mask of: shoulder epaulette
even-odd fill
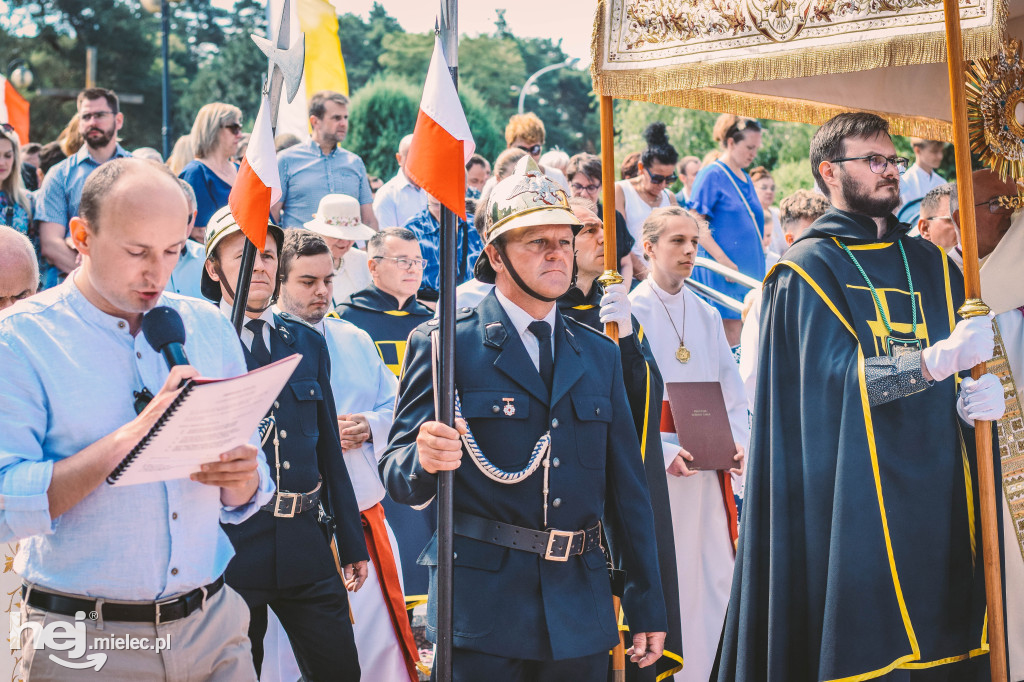
[[[604,341],[615,345],[613,341],[602,332],[590,326],[571,317],[563,315],[563,319],[565,320],[567,327],[572,327],[572,332],[576,333],[582,330]]]
[[[300,324],[305,326],[314,331],[317,331],[315,327],[314,327],[303,319],[285,311],[281,311],[278,315],[282,319],[286,321]]]

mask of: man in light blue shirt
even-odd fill
[[[401,140],[396,157],[399,167],[395,176],[381,187],[374,196],[373,206],[380,228],[400,227],[417,214],[427,208],[427,195],[425,191],[411,182],[405,174],[404,168],[413,137],[410,133]]]
[[[205,247],[189,237],[185,242],[182,248],[179,260],[168,281],[166,290],[172,292],[183,295],[206,300],[201,291],[201,279],[205,264]],[[179,183],[188,202],[189,210],[189,234],[193,231],[197,213],[197,202],[193,188],[189,183],[179,178]]]
[[[42,289],[54,286],[66,274],[76,267],[77,254],[68,242],[70,220],[77,214],[84,183],[90,174],[103,163],[115,158],[132,156],[118,144],[117,135],[123,124],[123,115],[119,110],[118,98],[114,92],[101,88],[90,88],[78,94],[77,109],[79,120],[79,131],[85,142],[76,154],[55,165],[46,175],[37,197],[35,218],[39,223],[39,250],[47,264],[42,274]]]
[[[223,583],[223,573],[234,551],[219,523],[239,524],[272,497],[274,487],[255,435],[248,444],[237,444],[188,479],[116,487],[105,484],[106,477],[161,417],[185,378],[234,376],[245,372],[245,360],[231,326],[211,304],[163,292],[187,234],[187,204],[174,176],[163,167],[138,159],[118,159],[100,167],[84,185],[79,215],[71,221],[71,233],[83,262],[61,285],[0,312],[0,423],[4,424],[0,448],[0,541],[22,541],[13,567],[26,583],[21,614],[22,675],[27,678],[72,680],[89,673],[69,667],[47,652],[43,624],[66,622],[69,631],[83,623],[76,613],[95,614],[84,621],[85,636],[134,637],[175,636],[167,650],[116,650],[103,654],[103,679],[162,680],[166,679],[255,680],[246,632],[248,615],[243,599]],[[177,309],[189,334],[184,347],[192,364],[168,371],[164,360],[139,333],[143,314],[159,304]],[[69,658],[75,652],[55,651]]]
[[[377,221],[373,211],[373,197],[364,163],[358,155],[338,147],[348,132],[348,98],[337,92],[324,91],[314,94],[310,101],[309,118],[312,130],[312,140],[292,146],[278,155],[279,172],[282,184],[282,197],[271,210],[276,223],[286,228],[300,227],[312,218],[322,197],[328,194],[345,194],[359,199],[362,222],[377,230]]]

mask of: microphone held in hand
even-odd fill
[[[148,343],[156,350],[161,353],[170,368],[180,365],[190,365],[184,349],[186,334],[183,322],[178,312],[168,306],[158,306],[144,315],[142,322],[142,331]]]

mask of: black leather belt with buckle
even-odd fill
[[[547,531],[540,531],[491,520],[457,511],[454,515],[454,534],[509,548],[535,553],[550,561],[566,562],[572,556],[581,555],[596,548],[602,548],[601,529],[601,522],[588,529],[577,531],[566,531],[551,529]]]
[[[317,486],[311,491],[307,493],[295,493],[284,491],[276,493],[271,501],[262,507],[262,511],[271,512],[274,516],[284,518],[291,518],[316,507],[320,497],[322,482],[318,482]]]
[[[76,597],[50,592],[35,586],[28,595],[27,605],[46,611],[74,617],[78,611],[88,614],[98,613],[101,608],[103,620],[126,622],[147,622],[160,624],[182,619],[201,609],[204,601],[217,593],[224,586],[224,579],[222,575],[212,583],[177,597],[154,602],[129,604],[104,601],[97,608],[97,600],[85,597]],[[23,597],[28,590],[27,586],[23,585],[22,590]]]

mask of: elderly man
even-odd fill
[[[94,680],[101,666],[82,666],[72,652],[52,650],[38,630],[60,624],[70,633],[80,627],[90,645],[96,637],[150,640],[150,649],[104,651],[100,678],[143,680],[256,680],[247,637],[247,610],[241,597],[224,583],[223,574],[234,552],[224,530],[245,521],[272,498],[274,486],[254,433],[250,443],[229,443],[220,459],[187,479],[114,487],[103,481],[163,415],[186,378],[242,375],[247,369],[231,325],[207,304],[163,291],[186,237],[187,205],[176,179],[166,168],[138,159],[117,159],[98,168],[84,184],[79,215],[71,220],[71,233],[83,263],[61,285],[0,312],[0,423],[4,423],[0,449],[0,542],[22,541],[13,567],[25,581],[21,620],[22,676],[26,679]],[[189,333],[184,347],[191,364],[169,370],[161,355],[139,334],[144,314],[159,304],[178,311]],[[165,651],[153,651],[153,637],[174,637]]]
[[[419,659],[406,611],[396,559],[398,550],[381,504],[385,494],[377,469],[377,458],[384,450],[392,420],[397,381],[381,360],[372,341],[367,334],[348,322],[329,316],[333,275],[331,252],[322,238],[305,230],[286,231],[281,260],[281,287],[280,310],[304,321],[325,336],[332,365],[331,386],[336,399],[339,431],[346,464],[353,486],[371,559],[366,582],[361,589],[350,596],[354,624],[353,629],[364,680],[398,681],[404,678],[417,682],[416,664]]]
[[[937,678],[971,680],[987,675],[983,573],[977,569],[974,420],[1002,415],[1002,390],[993,374],[956,382],[956,375],[993,356],[994,335],[988,317],[957,320],[957,309],[963,301],[963,279],[940,250],[907,236],[908,227],[892,215],[900,200],[899,175],[908,162],[897,156],[885,120],[871,113],[842,113],[816,131],[810,150],[812,173],[833,207],[796,241],[766,278],[751,452],[743,516],[718,678],[723,682],[858,679],[917,680]]]
[[[195,192],[190,184],[184,180],[179,178],[179,183],[188,203],[189,211],[189,221],[187,227],[189,237],[183,245],[178,262],[168,281],[167,289],[175,293],[204,300],[201,289],[201,280],[205,262],[205,251],[202,245],[193,238],[197,213],[197,204]],[[201,228],[204,233],[206,228]]]
[[[946,183],[932,189],[923,197],[920,207],[920,215],[917,225],[918,230],[922,238],[933,243],[947,253],[953,250],[958,244],[957,231],[950,208],[950,197],[955,189],[954,183]]]
[[[0,225],[0,311],[36,293],[39,283],[39,271],[37,258],[30,240],[24,235],[11,227]]]
[[[349,99],[340,93],[329,91],[322,91],[314,94],[310,100],[309,117],[312,134],[310,141],[291,146],[278,155],[279,172],[282,184],[282,198],[272,209],[273,217],[286,228],[299,227],[313,216],[321,199],[328,194],[344,194],[358,198],[362,222],[376,230],[377,222],[372,205],[373,199],[365,166],[361,158],[339,146],[347,135],[349,123]]]
[[[379,189],[374,196],[373,206],[380,228],[403,226],[412,217],[427,207],[427,197],[425,191],[411,182],[404,172],[405,164],[413,137],[410,133],[401,139],[396,157],[399,167],[396,175]]]
[[[531,158],[524,158],[513,176],[496,185],[491,196],[495,221],[488,228],[486,256],[476,263],[476,276],[497,286],[475,309],[461,310],[456,323],[456,398],[463,416],[457,430],[435,420],[432,333],[437,323],[426,323],[412,333],[389,445],[379,468],[389,492],[398,503],[420,506],[436,494],[439,471],[454,471],[455,509],[453,680],[604,680],[609,649],[619,641],[602,543],[605,537],[618,568],[625,570],[624,610],[633,632],[632,660],[645,668],[660,659],[665,638],[666,618],[650,504],[639,446],[623,384],[618,349],[597,331],[561,316],[554,302],[570,285],[573,236],[580,222],[569,209],[566,192],[542,174]],[[421,556],[432,575],[430,614],[434,613],[437,544],[433,540]],[[440,636],[432,615],[427,630],[430,639]],[[464,436],[471,450],[463,462]]]
[[[77,215],[84,184],[89,175],[101,165],[115,158],[131,157],[130,153],[118,145],[117,134],[124,122],[117,96],[113,91],[100,88],[89,88],[79,93],[77,100],[78,126],[85,143],[77,153],[59,163],[46,173],[37,201],[35,218],[39,223],[39,241],[40,255],[49,263],[42,274],[42,287],[47,288],[55,285],[76,267],[78,254],[71,244],[69,227],[71,219]]]

